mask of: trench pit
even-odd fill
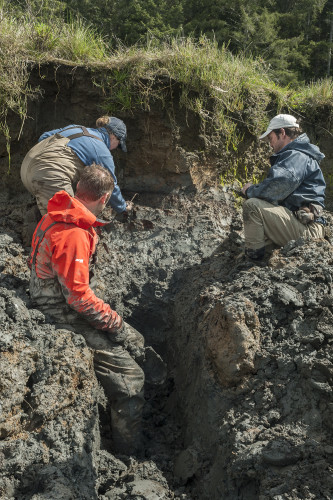
[[[97,263],[95,267],[95,293],[106,301],[145,337],[146,345],[152,346],[168,366],[168,374],[165,382],[161,385],[146,384],[144,418],[145,457],[126,464],[130,470],[137,472],[147,462],[151,477],[165,484],[174,498],[190,499],[196,498],[191,492],[192,472],[183,469],[187,459],[182,454],[194,437],[186,434],[186,424],[182,416],[186,398],[178,396],[175,381],[178,372],[177,351],[171,344],[177,335],[187,335],[185,327],[183,333],[176,324],[186,322],[186,318],[175,318],[174,307],[176,293],[182,288],[183,275],[209,258],[219,247],[222,258],[225,251],[228,259],[230,247],[230,225],[239,226],[239,214],[234,210],[228,192],[212,188],[204,195],[191,191],[165,195],[142,193],[137,196],[134,211],[128,215],[116,215],[108,208],[101,217],[112,221],[108,228],[101,231],[97,254]],[[33,201],[26,195],[22,195],[2,206],[2,230],[15,238],[6,246],[14,254],[18,251],[13,248],[20,245],[22,217]],[[101,449],[112,455],[109,422],[109,407],[103,396],[100,408]],[[5,279],[7,288],[16,289],[24,300],[28,284],[28,272],[14,266]],[[103,498],[106,493],[122,483],[130,482],[131,476],[130,472],[117,482],[101,474],[98,478],[99,498]],[[189,296],[187,301],[195,303],[196,297]],[[127,199],[131,199],[134,193],[128,193]]]
[[[177,350],[172,344],[176,335],[188,335],[186,328],[186,317],[175,317],[175,296],[181,289],[184,276],[193,268],[198,268],[203,260],[209,260],[213,253],[218,253],[217,259],[228,261],[232,253],[237,247],[238,234],[234,231],[230,239],[230,227],[241,229],[240,215],[233,207],[228,193],[222,190],[212,189],[204,195],[191,192],[164,196],[148,193],[140,193],[132,214],[115,216],[107,230],[103,230],[99,246],[96,270],[97,283],[95,292],[109,303],[133,326],[144,335],[147,345],[152,346],[168,366],[168,376],[164,384],[155,386],[146,383],[145,431],[146,456],[153,460],[166,475],[171,484],[180,486],[184,498],[194,498],[186,493],[186,483],[191,481],[191,472],[182,470],[187,459],[183,452],[195,436],[186,435],[186,424],[182,417],[186,400],[178,396],[175,384],[178,369]],[[195,304],[197,297],[188,295],[188,302]],[[110,219],[107,209],[103,216]],[[227,264],[224,271],[229,272],[230,268]],[[190,393],[195,390],[195,381]],[[205,286],[207,275],[202,282]],[[127,198],[133,197],[131,192]],[[184,325],[179,329],[179,323]]]

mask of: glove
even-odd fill
[[[116,333],[117,332],[122,328],[123,322],[122,318],[114,311],[112,311],[111,314],[110,321],[109,319],[108,327],[107,331],[112,333]]]
[[[126,329],[122,327],[120,329],[114,330],[109,331],[110,335],[110,339],[114,342],[120,344],[124,344],[127,336]]]
[[[130,212],[132,209],[133,211],[134,205],[133,201],[126,201],[126,207],[125,211],[128,212]]]

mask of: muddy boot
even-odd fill
[[[265,255],[265,247],[264,247],[257,249],[245,248],[245,255],[250,259],[255,261],[259,261],[263,259]]]
[[[111,403],[111,419],[112,441],[112,451],[118,454],[142,456],[144,452],[142,430],[142,422],[143,398],[139,396],[124,399]]]
[[[24,217],[22,231],[22,241],[23,245],[27,247],[31,246],[32,238],[33,234],[38,223],[41,219],[41,215],[37,205],[35,205],[27,211]]]

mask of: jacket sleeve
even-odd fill
[[[79,228],[74,228],[66,237],[54,242],[52,256],[52,263],[53,269],[57,276],[67,303],[72,308],[96,328],[105,331],[114,331],[118,329],[122,326],[122,319],[110,306],[96,296],[89,285],[89,261],[91,252],[90,243],[91,234]]]
[[[105,167],[111,174],[114,180],[115,185],[109,203],[114,210],[118,213],[124,212],[126,209],[126,202],[122,195],[121,191],[117,183],[117,179],[115,173],[115,167],[112,155],[108,150],[106,146],[98,144],[100,141],[92,141],[94,146],[95,150],[96,163],[98,163]]]
[[[265,180],[258,184],[249,187],[246,192],[247,198],[260,198],[272,203],[279,203],[288,197],[301,183],[304,175],[302,158],[297,158],[298,154],[291,155],[289,150],[283,155],[276,164],[271,167]]]

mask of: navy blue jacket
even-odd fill
[[[319,164],[324,157],[317,146],[311,144],[307,135],[303,134],[288,144],[279,152],[270,157],[271,167],[265,180],[258,184],[250,186],[246,192],[247,198],[257,198],[264,199],[271,203],[286,207],[292,211],[296,211],[301,207],[310,203],[314,202],[324,207],[325,192],[326,184],[321,170]]]
[[[84,136],[70,140],[67,145],[67,146],[71,148],[82,162],[86,165],[90,165],[94,162],[103,166],[110,172],[114,180],[115,186],[109,202],[112,207],[119,213],[125,211],[126,207],[126,203],[119,188],[115,174],[115,167],[113,158],[110,152],[110,142],[109,133],[103,128],[94,129],[92,128],[87,128],[87,132],[100,138],[100,140]],[[81,127],[73,128],[76,125],[70,125],[66,127],[46,132],[41,135],[38,142],[57,133],[61,134],[61,136],[66,137],[82,132]]]

